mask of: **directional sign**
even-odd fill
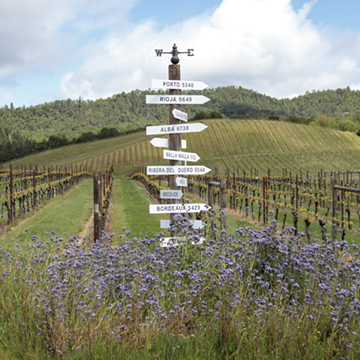
[[[198,203],[194,204],[190,203],[188,204],[163,204],[149,205],[149,210],[150,214],[155,214],[176,213],[193,213],[202,211],[206,211],[211,208],[208,205],[204,203]]]
[[[201,90],[205,89],[208,85],[200,81],[170,80],[163,80],[153,79],[152,82],[152,88],[165,89],[170,89],[191,90]]]
[[[163,138],[153,138],[150,142],[153,146],[158,147],[169,147],[169,139]],[[181,140],[181,148],[186,149],[187,147],[187,145],[186,140]]]
[[[189,161],[193,162],[197,162],[200,158],[196,153],[183,152],[179,151],[165,150],[163,150],[163,158],[165,159],[172,160]]]
[[[202,95],[146,95],[146,104],[203,104],[210,100],[210,99]]]
[[[204,225],[202,221],[200,220],[187,220],[189,221],[189,225],[192,225],[194,229],[200,229],[204,227]],[[170,227],[170,220],[160,220],[160,228],[167,229],[171,228]]]
[[[176,180],[176,185],[180,187],[187,187],[187,178],[177,177]]]
[[[172,112],[172,113],[175,118],[180,120],[183,121],[187,122],[188,120],[188,114],[179,110],[175,108],[174,108]]]
[[[192,123],[190,124],[174,124],[155,126],[147,126],[146,129],[146,135],[161,135],[166,134],[183,133],[187,133],[200,132],[207,128],[207,125],[206,125],[202,123]]]
[[[185,166],[182,165],[178,166],[147,166],[147,175],[202,175],[207,173],[211,171],[211,169],[210,169],[205,166]]]
[[[184,236],[183,238],[177,237],[164,237],[166,238],[161,238],[160,243],[160,247],[169,247],[181,245],[185,245],[186,243],[186,239]],[[199,241],[197,242],[196,242],[192,240],[190,243],[192,245],[198,245],[202,244],[205,240],[205,237],[200,237]]]
[[[163,199],[181,199],[183,195],[182,191],[180,190],[160,190],[160,198]]]

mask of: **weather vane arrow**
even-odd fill
[[[177,48],[176,44],[174,44],[171,52],[164,52],[163,49],[155,49],[156,55],[161,58],[162,54],[172,54],[171,61],[174,65],[178,64],[180,60],[178,54],[188,54],[188,56],[194,56],[194,52],[193,54],[194,49],[189,49],[185,52],[179,52],[177,49]]]

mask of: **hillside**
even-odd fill
[[[282,175],[285,168],[295,174],[302,172],[317,173],[321,170],[326,171],[342,171],[360,169],[360,138],[353,133],[337,131],[323,128],[275,121],[215,119],[203,121],[209,127],[204,132],[183,135],[183,139],[187,139],[187,147],[186,151],[195,152],[201,157],[200,163],[213,169],[218,168],[219,173],[232,172],[251,172],[260,176],[266,174],[269,168],[273,175]],[[162,149],[153,147],[150,143],[151,137],[146,136],[145,131],[115,138],[88,143],[72,145],[26,157],[11,163],[15,164],[29,164],[62,165],[85,164],[93,170],[107,167],[113,163],[118,175],[125,176],[139,166],[162,164],[169,164],[162,157]]]
[[[70,140],[82,133],[90,131],[96,132],[105,127],[114,127],[121,131],[126,131],[152,124],[162,124],[168,122],[168,106],[162,106],[146,105],[145,100],[146,94],[163,94],[164,92],[134,90],[128,93],[116,94],[109,98],[92,101],[79,99],[75,100],[62,100],[24,108],[4,105],[0,110],[0,128],[7,128],[20,131],[29,138],[40,140],[47,138],[51,135],[64,135]],[[298,116],[296,117],[316,118],[321,115],[342,120],[352,118],[357,124],[360,119],[360,91],[353,91],[348,88],[344,89],[308,92],[303,95],[290,99],[278,99],[250,90],[239,87],[229,86],[190,92],[194,94],[203,94],[212,100],[203,105],[191,106],[193,105],[183,106],[183,110],[189,113],[189,118],[193,118],[197,112],[208,113],[212,111],[220,113],[223,117],[227,118],[237,114],[250,114],[261,113],[267,115],[285,117]]]

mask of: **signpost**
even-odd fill
[[[176,180],[176,185],[180,187],[187,187],[187,178],[177,177]]]
[[[146,104],[203,104],[210,100],[210,99],[202,95],[184,95],[186,96],[178,95],[146,95]]]
[[[169,139],[163,138],[154,138],[149,142],[155,147],[169,147]],[[187,144],[186,140],[181,140],[181,148],[187,149]]]
[[[187,113],[186,113],[174,108],[172,113],[175,118],[180,120],[186,122],[188,121],[188,117]]]
[[[190,226],[191,225],[192,225],[194,229],[200,229],[204,227],[204,225],[202,221],[200,220],[188,220]],[[169,229],[171,224],[170,220],[160,220],[160,228],[165,229]]]
[[[170,190],[160,190],[160,199],[168,199],[168,204],[149,205],[150,214],[170,214],[170,220],[162,220],[161,228],[170,228],[170,224],[173,223],[174,214],[181,213],[191,213],[205,211],[210,208],[207,204],[199,203],[201,204],[181,203],[183,195],[181,187],[187,187],[187,179],[175,175],[202,175],[207,173],[212,170],[203,165],[195,166],[187,166],[186,161],[197,162],[200,158],[196,153],[182,152],[181,149],[185,149],[188,145],[181,138],[182,133],[200,132],[208,127],[201,123],[181,124],[181,121],[188,122],[188,117],[187,113],[181,111],[181,104],[203,104],[210,100],[206,97],[202,95],[182,95],[180,90],[202,90],[208,86],[200,81],[185,81],[180,79],[180,75],[179,54],[185,53],[189,56],[193,56],[193,49],[190,49],[186,52],[179,52],[175,44],[174,45],[171,52],[165,52],[161,49],[155,50],[158,57],[164,54],[171,54],[171,65],[169,65],[169,79],[165,80],[152,80],[152,88],[167,89],[169,94],[161,95],[146,95],[146,104],[169,104],[169,125],[151,126],[146,127],[146,135],[159,135],[168,134],[170,139],[154,138],[149,142],[156,147],[165,147],[170,149],[163,151],[164,159],[170,159],[170,166],[147,166],[147,175],[169,175],[170,184]],[[202,228],[203,224],[199,219],[191,224],[196,228]],[[174,238],[165,238],[165,242]],[[182,161],[185,161],[185,165],[182,165]]]
[[[203,175],[211,171],[211,169],[206,167],[207,166],[193,166],[179,165],[177,166],[147,166],[147,175]]]
[[[177,237],[167,237],[165,238],[161,238],[160,241],[160,247],[167,247],[180,246],[186,244],[186,239],[184,236],[183,238]],[[198,242],[192,241],[189,243],[192,245],[198,244],[198,245],[202,244],[205,240],[205,238],[203,237],[201,237]]]
[[[185,133],[200,132],[207,128],[206,124],[200,123],[194,123],[190,124],[177,124],[169,125],[151,126],[147,126],[146,129],[146,135],[162,135],[166,134]]]
[[[177,80],[176,81],[172,80],[165,80],[153,79],[152,82],[152,88],[163,89],[170,89],[191,90],[201,90],[205,89],[208,85],[201,81],[197,81]]]
[[[173,160],[180,160],[185,161],[196,162],[201,158],[195,153],[183,152],[179,151],[163,150],[163,157],[164,159]]]
[[[181,199],[183,195],[182,191],[180,190],[160,190],[160,198],[163,199]]]

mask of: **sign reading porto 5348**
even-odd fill
[[[167,89],[173,89],[190,90],[188,89],[195,90],[202,90],[206,88],[208,86],[204,82],[200,81],[170,80],[161,80],[155,79],[157,80],[152,80],[152,88]]]

